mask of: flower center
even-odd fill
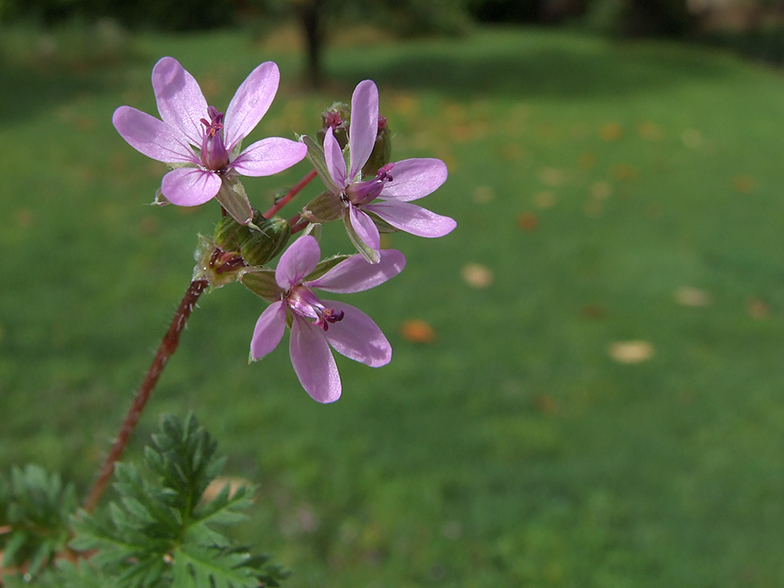
[[[202,139],[201,156],[202,163],[206,169],[213,171],[220,171],[226,168],[229,163],[229,157],[223,141],[223,121],[224,115],[211,105],[208,109],[209,120],[203,118],[199,121],[204,125],[205,129],[204,135]]]
[[[394,163],[388,163],[377,170],[377,174],[373,179],[353,184],[346,188],[345,193],[349,200],[355,205],[369,204],[379,196],[386,183],[393,180],[391,173]]]
[[[329,329],[329,324],[333,324],[340,321],[344,318],[344,312],[326,308],[323,304],[309,288],[302,286],[294,286],[287,294],[287,301],[289,306],[293,312],[301,316],[314,319],[313,324],[319,327],[325,331]]]

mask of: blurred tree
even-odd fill
[[[633,37],[650,36],[682,36],[692,31],[696,24],[696,18],[689,10],[687,0],[591,0],[588,13],[588,21],[599,29],[623,36]]]
[[[375,24],[386,30],[405,36],[436,34],[454,35],[466,32],[470,24],[469,5],[472,0],[253,0],[253,5],[269,16],[281,19],[292,16],[298,20],[306,45],[307,73],[310,84],[318,87],[323,81],[322,55],[331,35],[350,36],[352,23],[365,22]]]

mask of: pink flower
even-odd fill
[[[382,284],[402,271],[405,265],[404,255],[396,250],[381,250],[379,263],[370,265],[359,255],[354,255],[337,264],[323,275],[311,281],[306,280],[319,263],[321,254],[318,242],[311,236],[303,236],[292,244],[281,257],[274,274],[277,290],[269,297],[275,300],[261,315],[256,324],[251,343],[251,358],[256,361],[273,351],[282,339],[289,316],[291,329],[290,354],[293,367],[302,386],[314,400],[324,403],[336,401],[341,396],[341,382],[330,346],[346,357],[373,367],[379,367],[390,362],[392,349],[380,328],[365,314],[354,307],[340,302],[320,299],[313,293],[313,288],[339,293],[360,292]]]
[[[236,175],[265,176],[280,172],[301,161],[306,153],[306,147],[298,142],[278,137],[262,139],[240,152],[240,143],[255,127],[267,111],[276,93],[279,81],[279,70],[274,62],[261,63],[243,82],[232,99],[225,114],[208,105],[195,79],[173,57],[163,57],[153,68],[152,83],[161,120],[129,106],[120,106],[113,115],[113,124],[122,137],[134,148],[148,157],[169,164],[174,168],[163,177],[161,188],[163,195],[169,202],[182,206],[197,206],[217,197],[232,215],[245,216],[236,220],[242,224],[249,222],[250,205],[242,189],[235,186]],[[221,191],[225,184],[233,189]],[[223,200],[234,199],[234,203]]]
[[[432,238],[444,236],[455,228],[456,223],[453,219],[433,213],[409,202],[428,196],[445,182],[448,173],[445,163],[438,159],[426,158],[408,159],[384,165],[373,179],[362,181],[361,171],[371,154],[378,134],[379,100],[377,87],[373,81],[365,80],[358,84],[353,94],[349,132],[349,164],[348,169],[341,149],[331,127],[326,132],[323,147],[329,178],[322,174],[322,178],[330,192],[340,199],[345,208],[344,217],[350,235],[360,251],[372,262],[376,263],[380,245],[379,231],[368,213],[374,214],[397,229],[419,236]],[[362,243],[356,243],[357,237]]]

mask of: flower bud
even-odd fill
[[[350,109],[345,103],[337,102],[322,113],[322,127],[317,133],[317,138],[322,146],[327,128],[332,128],[334,136],[342,150],[348,143],[348,137],[349,115]]]
[[[379,116],[378,121],[378,132],[373,149],[369,158],[362,170],[363,177],[370,177],[375,176],[380,168],[390,162],[391,158],[391,134],[388,129],[387,122],[385,117]]]
[[[250,237],[251,229],[245,225],[240,224],[231,215],[225,215],[216,226],[214,234],[214,240],[216,245],[223,251],[239,251],[242,244],[246,239]]]
[[[278,255],[285,247],[291,235],[290,227],[287,220],[279,217],[271,219],[266,219],[258,211],[254,211],[253,222],[260,230],[248,229],[250,234],[242,243],[240,247],[241,256],[249,265],[256,266],[263,265]]]
[[[343,215],[345,208],[339,197],[328,191],[321,194],[309,202],[303,209],[301,214],[302,218],[312,223],[325,223],[339,219]]]

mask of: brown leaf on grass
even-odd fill
[[[581,169],[585,170],[589,170],[596,166],[597,161],[597,157],[594,153],[586,152],[580,155],[578,159],[578,165]]]
[[[755,180],[751,177],[745,174],[741,174],[736,176],[733,180],[733,186],[736,191],[742,194],[746,194],[750,193],[754,190],[755,186]]]
[[[158,216],[153,216],[149,215],[142,218],[139,223],[139,229],[140,233],[144,236],[151,236],[156,234],[159,232],[161,224]]]
[[[519,215],[517,219],[518,226],[522,229],[527,232],[532,232],[538,228],[538,218],[532,213],[528,212],[524,212]]]
[[[552,187],[556,187],[566,183],[566,175],[564,171],[556,168],[544,167],[539,172],[539,178],[542,184]]]
[[[750,298],[747,302],[747,311],[750,316],[755,319],[760,320],[768,318],[770,311],[769,305],[761,299],[757,298]]]
[[[584,208],[585,215],[589,217],[596,217],[600,215],[602,210],[602,200],[594,198],[587,198]]]
[[[611,193],[611,187],[609,183],[605,181],[598,181],[593,183],[590,190],[591,196],[596,199],[603,199],[609,197]]]
[[[239,477],[226,477],[222,476],[213,480],[206,488],[202,496],[202,500],[205,502],[210,502],[216,498],[225,487],[229,486],[229,493],[231,497],[241,486],[253,486],[249,481]]]
[[[658,141],[663,140],[664,134],[660,126],[651,121],[647,120],[648,121],[641,121],[636,128],[641,138],[651,141]]]
[[[424,320],[418,319],[409,319],[402,324],[400,331],[403,337],[410,342],[426,344],[434,341],[435,337],[435,332],[432,326]]]
[[[630,364],[643,362],[648,360],[654,355],[654,348],[652,344],[643,340],[631,340],[612,343],[609,348],[608,352],[611,358],[619,363]]]
[[[638,175],[638,170],[633,166],[626,164],[616,164],[611,169],[611,174],[617,179],[621,181],[632,181],[637,179]]]
[[[488,268],[482,265],[475,263],[469,263],[464,266],[461,271],[461,275],[464,281],[470,286],[474,288],[480,289],[488,287],[493,283],[494,277],[493,272]]]
[[[702,146],[704,141],[701,132],[697,130],[693,129],[687,129],[682,133],[681,138],[684,145],[688,148],[693,149],[697,149]]]
[[[711,302],[711,297],[709,293],[703,290],[691,287],[682,287],[676,290],[675,295],[676,301],[683,306],[698,307],[703,307],[709,305]]]
[[[598,320],[603,318],[606,314],[606,309],[602,305],[596,304],[588,304],[580,307],[580,316],[587,320]]]
[[[477,203],[482,204],[488,204],[495,199],[495,194],[493,188],[488,186],[480,186],[475,189],[473,200]]]
[[[15,216],[15,220],[18,226],[25,229],[30,228],[32,225],[34,220],[34,216],[31,210],[26,208],[21,208],[16,211]]]
[[[557,197],[555,193],[548,190],[537,193],[534,197],[534,200],[537,207],[544,209],[552,207],[557,202]]]
[[[546,394],[537,394],[533,399],[533,403],[537,410],[544,414],[553,415],[559,413],[559,404],[553,397]]]
[[[601,139],[608,142],[615,141],[619,140],[622,136],[623,132],[621,126],[617,123],[612,123],[612,122],[604,125],[600,130],[600,135]]]

